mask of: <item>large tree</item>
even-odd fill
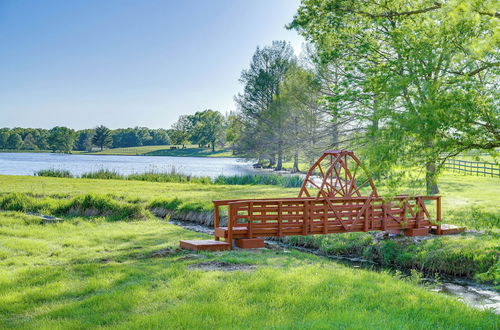
[[[286,112],[276,100],[279,96],[281,84],[287,72],[296,60],[291,45],[284,41],[274,41],[271,45],[262,48],[258,47],[253,56],[249,69],[243,71],[240,80],[244,85],[244,92],[237,96],[236,100],[245,120],[244,128],[246,132],[241,136],[252,136],[255,141],[245,144],[244,152],[247,156],[259,158],[268,158],[270,165],[274,165],[277,159],[277,169],[281,169],[283,157],[286,131],[283,122],[286,117]]]
[[[105,148],[103,147],[109,147],[112,143],[112,137],[110,129],[102,125],[95,128],[95,132],[92,138],[92,142],[95,146],[99,147],[101,151]]]
[[[190,142],[189,141],[192,124],[188,116],[182,114],[178,119],[176,123],[173,124],[170,133],[171,143],[175,144],[180,145],[184,148],[186,143]]]
[[[346,87],[334,96],[333,100],[340,103],[358,104],[352,109],[360,115],[365,115],[368,108],[374,111],[377,129],[369,132],[378,143],[371,144],[367,154],[381,171],[389,171],[390,165],[407,167],[418,166],[424,169],[428,194],[437,192],[436,175],[440,166],[446,158],[467,150],[476,149],[491,150],[500,146],[500,133],[498,99],[498,67],[500,62],[498,48],[498,23],[499,15],[495,10],[493,2],[484,0],[469,1],[436,1],[420,0],[416,1],[392,0],[383,2],[334,0],[304,0],[291,25],[316,45],[323,58],[331,62],[342,60]]]
[[[7,149],[19,150],[22,145],[22,139],[21,135],[15,132],[12,132],[8,137],[6,145]]]
[[[50,149],[54,152],[58,152],[71,153],[76,137],[75,131],[66,127],[56,126],[50,130],[50,134],[48,140],[49,145]]]

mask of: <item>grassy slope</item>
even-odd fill
[[[499,326],[499,316],[469,308],[452,298],[430,292],[411,283],[396,279],[387,274],[347,268],[329,260],[293,251],[237,251],[218,253],[194,254],[176,250],[169,256],[150,258],[154,251],[177,246],[179,238],[192,239],[206,237],[160,221],[109,222],[74,219],[63,224],[40,226],[36,218],[16,213],[0,213],[0,328],[14,327],[37,328],[88,328],[97,326],[127,328],[256,328],[268,327],[289,328],[345,328],[438,329],[450,328],[491,329]],[[223,262],[232,264],[255,265],[254,270],[233,272],[190,269],[188,266],[210,261]]]
[[[256,198],[277,197],[293,197],[297,196],[299,189],[295,188],[285,188],[277,186],[237,186],[173,183],[163,183],[134,181],[112,180],[74,179],[22,176],[12,176],[0,175],[0,193],[15,192],[33,193],[47,195],[63,195],[72,196],[83,193],[90,193],[113,194],[131,199],[148,200],[159,197],[168,198],[176,197],[190,201],[209,203],[215,199]],[[500,178],[494,178],[458,175],[449,173],[441,176],[440,183],[441,194],[443,198],[443,211],[445,215],[451,210],[464,209],[475,206],[479,206],[485,210],[493,212],[497,210],[500,203]]]
[[[189,146],[185,149],[170,149],[170,146],[161,145],[159,146],[147,146],[123,148],[118,148],[108,149],[101,151],[89,153],[89,154],[100,155],[135,155],[158,156],[194,157],[233,157],[230,151],[223,149],[216,149],[214,153],[208,148],[199,148],[196,146]]]
[[[273,186],[241,186],[213,185],[189,183],[164,183],[137,181],[85,179],[73,179],[21,176],[0,176],[0,193],[16,192],[33,193],[41,195],[70,197],[86,193],[112,194],[130,200],[148,201],[157,198],[171,199],[176,197],[188,202],[197,202],[210,208],[212,200],[223,199],[278,197],[289,197],[297,195],[298,189]]]

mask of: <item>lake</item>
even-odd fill
[[[80,155],[45,153],[0,153],[0,174],[11,175],[33,175],[37,171],[45,169],[55,169],[68,170],[74,175],[80,175],[86,172],[91,172],[103,169],[112,170],[122,174],[141,173],[149,171],[165,172],[174,168],[178,172],[195,176],[207,176],[212,178],[222,175],[240,175],[257,173],[258,170],[253,169],[251,162],[236,158],[213,158],[191,157],[149,156],[119,156],[97,155]]]

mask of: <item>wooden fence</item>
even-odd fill
[[[500,177],[500,166],[499,164],[484,162],[474,161],[470,161],[454,159],[449,159],[444,163],[444,168],[456,172],[461,172],[468,175],[487,176],[496,177]]]

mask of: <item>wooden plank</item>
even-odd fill
[[[211,251],[218,251],[231,250],[231,246],[229,243],[212,240],[180,240],[180,248],[188,249],[194,251],[206,250]]]

